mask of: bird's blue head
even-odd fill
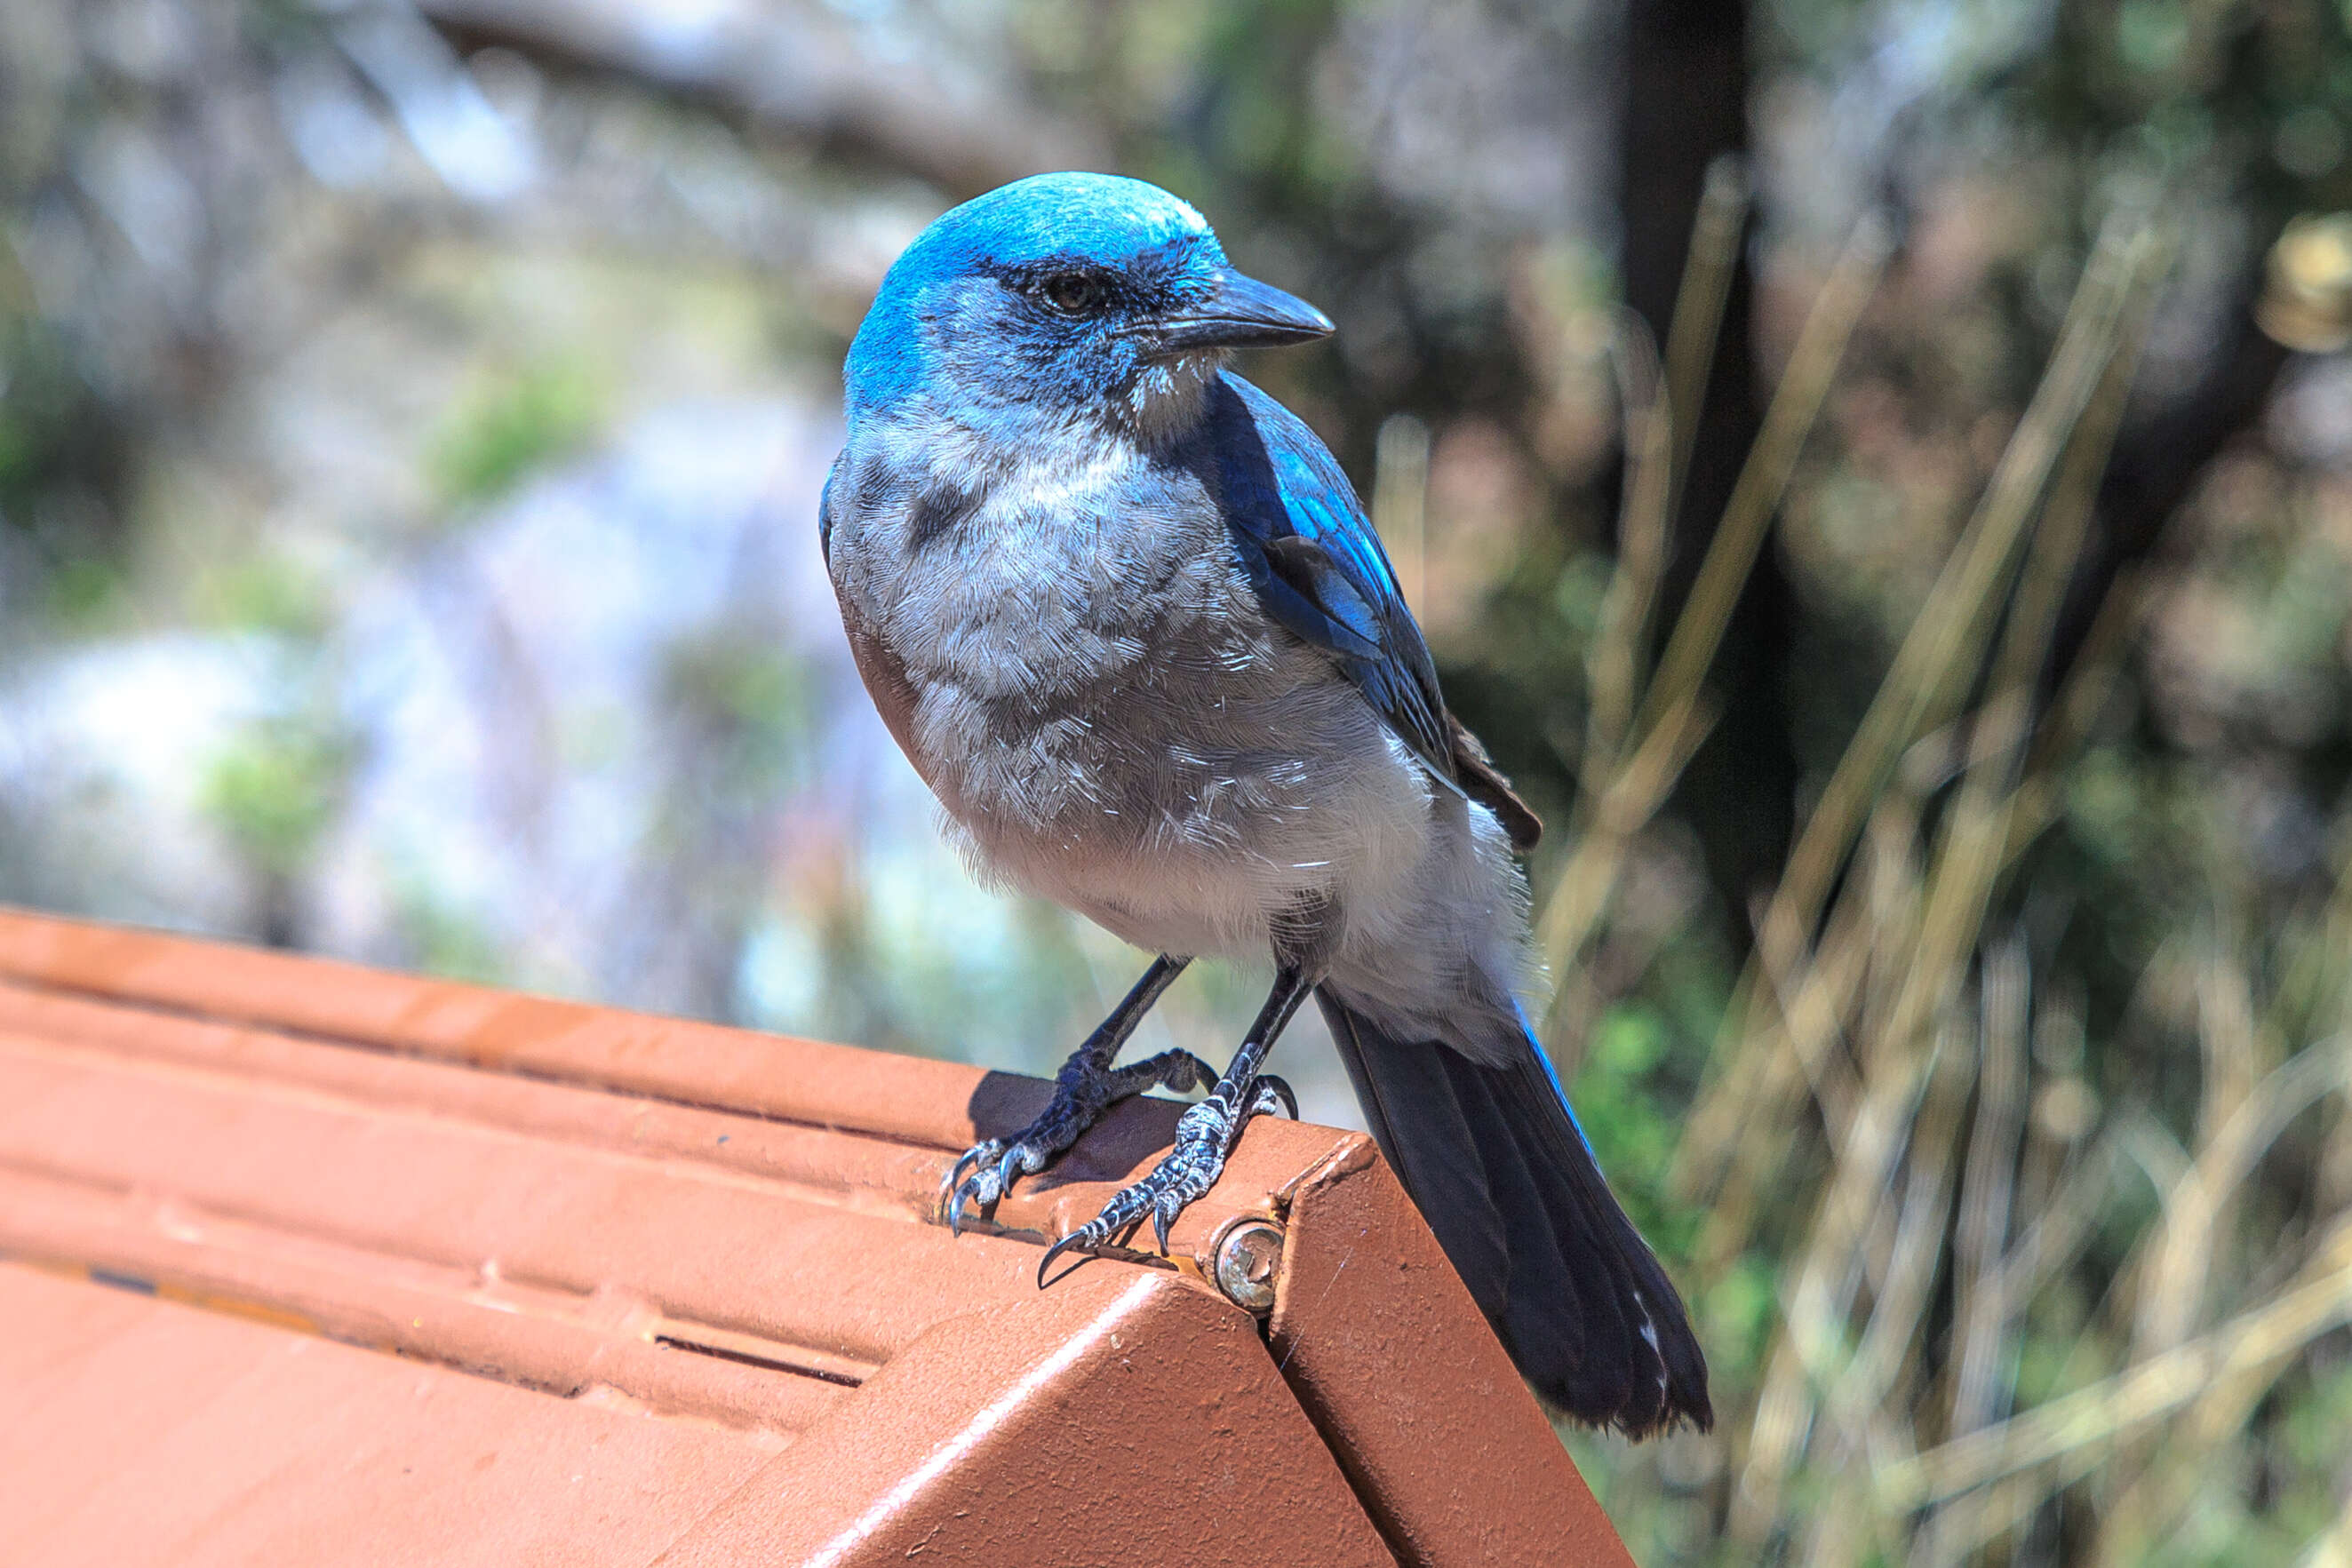
[[[1306,341],[1330,333],[1333,324],[1312,306],[1234,272],[1205,220],[1191,206],[1159,187],[1129,178],[1075,172],[1037,175],[999,188],[958,206],[933,222],[894,263],[851,348],[845,371],[850,419],[888,415],[927,399],[932,413],[1018,426],[1034,420],[1067,426],[1100,422],[1146,434],[1181,420],[1227,349]]]

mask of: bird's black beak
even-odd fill
[[[1310,341],[1331,334],[1335,324],[1318,308],[1277,288],[1234,272],[1219,273],[1213,291],[1152,323],[1151,339],[1157,350],[1169,353],[1214,349],[1270,347]]]

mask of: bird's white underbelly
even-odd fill
[[[1380,902],[1423,860],[1431,827],[1430,786],[1421,767],[1318,656],[1302,651],[1316,687],[1276,704],[1251,696],[1215,701],[1174,702],[1134,694],[1030,729],[1002,727],[977,747],[940,747],[961,766],[928,767],[954,839],[983,877],[1067,904],[1138,946],[1169,953],[1264,957],[1275,921],[1313,901],[1345,908]],[[961,730],[950,700],[925,716]],[[1270,710],[1264,722],[1238,710],[1262,705]]]

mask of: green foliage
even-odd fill
[[[46,582],[46,609],[57,623],[65,628],[87,627],[102,620],[110,607],[117,603],[123,588],[121,564],[110,554],[96,550],[76,551],[52,563]]]
[[[603,400],[593,380],[579,367],[542,363],[478,394],[446,424],[428,454],[427,468],[447,504],[478,504],[497,499],[534,471],[582,449],[592,441],[602,421]]]
[[[31,562],[42,570],[29,599],[63,628],[87,627],[116,602],[122,579],[119,495],[126,480],[126,411],[110,403],[91,385],[68,338],[53,321],[10,307],[10,256],[0,235],[0,528],[32,538]]]
[[[1651,1092],[1652,1073],[1666,1058],[1668,1029],[1659,1013],[1635,1001],[1610,1008],[1595,1030],[1570,1092],[1580,1121],[1602,1165],[1654,1246],[1670,1257],[1686,1251],[1696,1218],[1664,1201],[1669,1169],[1678,1133],[1675,1105]]]
[[[510,984],[514,978],[508,946],[498,935],[438,896],[422,882],[409,877],[399,884],[397,926],[408,947],[409,962],[421,972],[449,979],[485,985]]]
[[[94,393],[79,373],[66,341],[52,325],[36,317],[0,312],[0,507],[10,509],[76,465],[93,434]]]
[[[1602,608],[1610,580],[1612,567],[1609,559],[1598,551],[1586,550],[1576,554],[1559,576],[1554,589],[1552,609],[1558,619],[1561,638],[1568,648],[1580,652],[1591,645],[1601,627]]]
[[[200,622],[231,632],[258,633],[304,646],[315,646],[332,628],[334,606],[318,575],[287,556],[265,553],[222,565],[200,574],[192,591],[193,609]]]
[[[205,810],[248,861],[267,875],[291,878],[310,863],[315,845],[335,819],[352,758],[348,743],[328,725],[297,718],[271,718],[252,725],[213,760],[204,778],[200,797]]]
[[[689,730],[691,744],[719,758],[718,776],[729,787],[765,800],[803,776],[799,767],[816,718],[809,673],[779,636],[754,636],[740,629],[719,634],[690,639],[670,649],[664,671],[665,705],[673,722]]]

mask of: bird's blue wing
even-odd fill
[[[1237,376],[1224,374],[1212,389],[1208,424],[1229,531],[1245,571],[1265,609],[1284,627],[1327,653],[1437,779],[1455,786],[1454,751],[1431,654],[1403,601],[1394,572],[1343,471],[1314,433],[1275,400]]]

